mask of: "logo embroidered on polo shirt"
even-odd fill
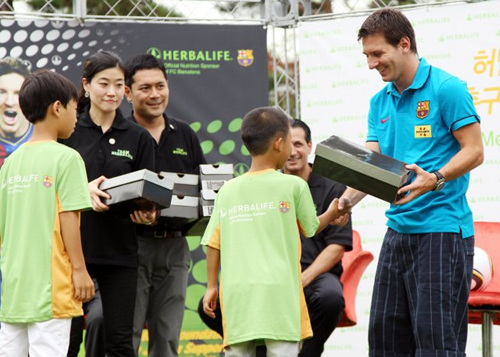
[[[290,204],[289,202],[281,201],[279,207],[280,212],[284,213],[288,213],[290,210]]]
[[[44,186],[48,188],[51,188],[54,182],[54,178],[50,176],[44,176],[43,183]]]
[[[419,101],[417,107],[417,117],[421,119],[423,119],[427,117],[429,115],[430,111],[430,101]]]
[[[112,150],[111,155],[115,156],[126,157],[132,160],[134,159],[132,155],[129,150],[125,150],[119,149],[114,151],[113,152]]]
[[[418,125],[416,126],[415,127],[415,138],[431,138],[432,136],[432,132],[431,125]]]
[[[186,156],[189,154],[182,148],[176,148],[172,153],[177,155],[181,155]]]

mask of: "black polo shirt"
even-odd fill
[[[155,149],[155,144],[154,140],[147,130],[135,123],[124,118],[119,109],[112,126],[106,133],[92,121],[87,109],[79,116],[75,131],[71,137],[62,142],[80,152],[85,163],[89,182],[103,175],[108,178],[143,169],[148,169],[154,171]],[[86,263],[137,267],[137,243],[134,224],[129,217],[129,212],[110,206],[110,210],[106,212],[87,211],[82,213],[81,229],[83,249]]]
[[[206,160],[203,153],[199,140],[196,134],[186,122],[164,115],[165,121],[165,128],[161,135],[160,140],[158,144],[156,156],[155,167],[157,172],[163,171],[167,172],[184,173],[194,173],[198,174],[198,168],[200,164],[206,164]]]
[[[330,225],[317,235],[311,238],[307,238],[301,237],[302,245],[302,252],[301,263],[303,271],[310,266],[319,254],[330,244],[337,244],[344,245],[347,251],[352,250],[352,226],[350,220],[346,225],[341,227]],[[313,172],[311,172],[308,183],[317,211],[318,216],[325,212],[333,199],[338,198],[342,195],[347,187],[335,181],[328,179]],[[330,272],[340,277],[343,271],[341,263],[340,262],[332,268]]]
[[[160,141],[156,147],[156,153],[155,168],[156,172],[168,172],[194,174],[199,174],[198,168],[200,164],[206,164],[206,160],[203,153],[198,137],[192,128],[184,121],[170,117],[167,117],[164,113],[165,127],[160,137]],[[160,218],[158,223],[155,227],[137,226],[138,233],[148,230],[159,230],[163,229],[170,230],[187,230],[191,226],[181,227],[173,227],[171,222],[164,218]],[[131,118],[134,120],[133,112]]]

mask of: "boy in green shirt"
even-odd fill
[[[325,214],[318,217],[307,183],[298,177],[279,172],[292,152],[289,121],[285,114],[276,108],[265,107],[252,110],[244,117],[241,132],[242,140],[253,158],[249,172],[226,183],[218,193],[211,218],[201,243],[207,246],[208,284],[203,303],[205,313],[213,317],[218,294],[217,277],[221,265],[220,300],[223,319],[225,356],[253,356],[256,344],[263,342],[266,344],[268,356],[293,356],[298,354],[300,340],[311,337],[312,332],[300,277],[300,229],[306,237],[314,236],[331,222],[338,224],[346,224],[350,215],[338,210],[338,199],[333,200]]]
[[[79,212],[92,207],[83,160],[77,152],[57,142],[58,138],[68,138],[72,133],[76,124],[76,88],[68,79],[54,72],[42,70],[26,78],[19,92],[19,102],[24,115],[34,126],[33,136],[6,160],[0,171],[0,211],[1,269],[3,273],[0,340],[0,357],[51,356],[66,356],[72,317],[82,315],[82,302],[89,300],[94,296],[94,285],[86,269],[80,241]]]

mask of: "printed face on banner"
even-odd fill
[[[168,83],[162,71],[158,69],[145,69],[137,71],[134,75],[134,82],[131,87],[126,89],[127,93],[127,97],[132,103],[134,110],[134,115],[146,120],[153,120],[162,117],[167,107],[169,99],[169,92]]]
[[[103,112],[114,112],[120,105],[124,96],[125,79],[122,70],[117,67],[106,69],[96,74],[89,83],[83,78],[83,84],[84,88],[90,95],[91,106],[95,107]]]
[[[18,99],[19,95],[19,91],[24,81],[24,77],[17,73],[9,73],[4,75],[0,76],[0,136],[9,139],[14,139],[20,137],[25,134],[29,127],[29,123],[24,116],[20,108]]]

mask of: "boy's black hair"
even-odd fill
[[[278,137],[286,138],[289,134],[290,128],[289,117],[282,111],[273,107],[261,107],[252,110],[246,114],[243,120],[241,131],[241,137],[244,144],[252,156],[261,155],[267,152],[272,141],[274,139]]]
[[[29,62],[22,60],[18,58],[8,57],[0,60],[0,76],[7,75],[5,74],[15,73],[20,75],[26,78],[30,73]]]
[[[304,131],[306,143],[310,143],[312,139],[311,136],[311,131],[308,125],[300,119],[293,118],[291,119],[290,120],[290,126],[293,128],[300,128]]]
[[[98,51],[92,55],[86,60],[84,64],[84,68],[82,74],[82,80],[84,77],[89,84],[95,75],[104,70],[117,67],[124,73],[124,78],[127,78],[127,73],[126,68],[121,59],[118,55],[112,52],[108,51]],[[90,99],[87,97],[85,97],[85,91],[82,85],[78,98],[78,103],[77,112],[82,113],[85,107],[90,104]]]
[[[46,69],[42,69],[35,72],[25,79],[20,89],[19,96],[19,104],[24,115],[29,122],[34,123],[45,119],[49,106],[59,100],[65,108],[71,100],[77,100],[77,90],[74,84],[68,79],[62,75]]]
[[[134,82],[134,76],[137,71],[149,69],[159,69],[163,74],[166,81],[168,80],[167,74],[165,70],[165,66],[163,62],[150,54],[142,54],[135,57],[128,61],[127,60],[126,66],[128,74],[126,81],[126,85],[130,88]]]

